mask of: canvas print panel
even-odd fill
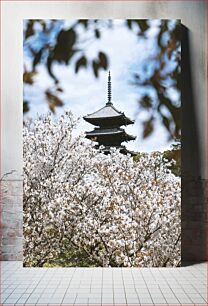
[[[24,93],[23,110],[24,114],[23,139],[24,165],[24,266],[51,267],[55,266],[110,267],[122,267],[179,266],[181,261],[181,176],[180,67],[181,53],[180,20],[91,20],[24,20],[23,26],[24,34]]]

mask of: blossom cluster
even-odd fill
[[[63,252],[74,248],[87,255],[95,266],[110,267],[176,266],[180,265],[181,209],[181,180],[169,171],[169,163],[164,160],[159,152],[141,154],[136,161],[129,155],[122,155],[117,149],[112,149],[110,154],[106,155],[94,148],[92,144],[87,144],[82,136],[74,137],[73,133],[77,123],[71,112],[67,112],[55,121],[50,114],[38,118],[32,123],[25,123],[23,134],[24,144],[24,262],[25,266],[41,266],[55,258],[59,257]]]

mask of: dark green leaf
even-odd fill
[[[147,108],[151,108],[152,104],[151,98],[148,96],[146,94],[140,102],[140,105],[144,108],[149,109]]]
[[[55,83],[58,83],[59,82],[55,75],[53,74],[52,67],[53,59],[49,56],[47,60],[47,64],[46,62],[48,72],[50,76],[54,79]]]
[[[106,54],[102,52],[99,52],[99,65],[105,69],[105,71],[108,67],[108,60]]]
[[[27,101],[23,101],[23,113],[30,111],[29,110],[29,102]]]
[[[60,44],[64,44],[65,42],[67,46],[71,46],[75,43],[76,39],[76,34],[73,28],[68,29],[70,30],[61,30],[58,35],[57,39],[57,43]]]
[[[77,73],[81,67],[87,67],[87,60],[85,56],[83,56],[76,62],[75,69],[75,73]]]
[[[44,32],[48,31],[47,30],[46,22],[43,20],[39,20],[40,25],[41,24],[43,31]]]
[[[45,93],[48,103],[49,109],[54,113],[55,113],[55,109],[56,107],[60,107],[64,105],[63,101],[58,97],[53,94],[52,94],[48,89]]]
[[[29,20],[27,24],[27,27],[25,33],[25,39],[29,38],[31,36],[35,34],[33,33],[35,33],[33,28],[34,22],[33,20]]]
[[[176,24],[176,26],[172,32],[171,35],[173,39],[180,42],[181,40],[181,24],[179,20],[178,20]]]
[[[95,37],[99,39],[101,35],[100,36],[100,32],[99,29],[95,29],[94,33],[95,31]]]
[[[130,29],[132,29],[132,20],[128,19],[127,21],[126,19],[127,27]]]
[[[172,101],[168,98],[162,94],[158,93],[158,97],[160,102],[160,105],[165,105],[170,113],[171,117],[169,120],[174,123],[174,125],[172,129],[171,136],[179,137],[180,136],[181,126],[181,108],[177,106],[173,105]],[[162,117],[162,114],[161,115]],[[167,126],[166,127],[167,129]]]
[[[147,20],[137,20],[137,24],[138,24],[140,29],[143,34],[149,29],[149,26]]]
[[[170,165],[169,168],[172,172],[173,174],[177,176],[181,176],[181,147],[177,145],[172,145],[173,149],[171,150],[167,150],[163,152],[163,159],[167,159],[169,161],[175,160],[175,164]]]
[[[78,23],[82,24],[85,28],[86,30],[88,27],[88,20],[86,19],[79,19]]]
[[[33,78],[36,74],[36,72],[34,71],[30,72],[26,71],[24,71],[23,77],[23,81],[24,83],[32,85],[34,82]]]
[[[93,71],[96,78],[98,77],[98,71],[99,67],[98,63],[94,60],[93,59],[92,65]]]
[[[162,116],[162,120],[163,124],[170,133],[170,119],[167,117],[163,115],[160,116]]]
[[[45,93],[47,98],[48,102],[55,105],[56,106],[63,106],[63,104],[64,104],[62,100],[60,100],[60,98],[51,93],[48,89]]]
[[[74,48],[73,48],[76,41],[76,34],[75,32],[72,28],[68,30],[61,30],[57,38],[57,42],[55,46],[53,52],[52,50],[51,58],[60,62],[65,62],[63,63],[68,64],[69,61],[76,51]]]
[[[59,86],[56,90],[56,91],[61,92],[63,92],[63,89],[60,87]]]
[[[162,37],[165,32],[168,31],[168,20],[162,20],[161,23],[160,28],[160,32],[159,32],[157,40],[158,40],[158,45],[161,49],[162,47]]]
[[[51,103],[48,103],[48,106],[50,110],[51,110],[54,115],[55,112],[55,105]]]
[[[36,66],[40,61],[42,56],[43,50],[45,48],[41,48],[40,51],[35,54],[33,60],[33,70],[34,70]]]
[[[143,138],[145,138],[149,136],[153,131],[153,118],[150,118],[150,119],[144,122],[143,123]]]

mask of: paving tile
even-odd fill
[[[19,288],[25,289],[26,290],[28,286],[25,284],[19,284],[18,287]]]
[[[64,298],[62,303],[65,304],[70,303],[74,303],[76,298],[76,296],[74,297],[66,297]]]
[[[46,296],[46,294],[50,295],[55,293],[55,290],[53,289],[47,289],[43,290],[40,294],[41,295],[45,294]],[[38,294],[40,293],[36,293],[34,290],[31,294],[35,294],[33,293]]]
[[[11,294],[14,290],[14,288],[7,288],[9,289],[5,289],[3,292],[6,294]],[[23,291],[24,291],[24,290],[23,289]]]
[[[89,299],[88,305],[91,306],[95,306],[93,305],[99,306],[97,305],[101,306],[102,305],[101,301],[97,300],[94,300],[90,301]],[[111,302],[111,304],[112,304],[112,303]],[[110,305],[110,304],[109,303],[109,305]]]
[[[138,293],[139,300],[141,298],[151,298],[151,295],[148,293]]]
[[[127,298],[127,303],[129,304],[133,303],[131,304],[139,304],[139,299],[137,298]]]
[[[75,302],[75,304],[80,304],[80,305],[84,304],[88,304],[88,297],[86,298],[76,299]]]
[[[112,287],[113,283],[114,282],[110,282],[110,281],[106,283],[102,283],[103,288],[107,288]],[[93,285],[95,285],[99,284],[97,281],[96,284]],[[100,284],[101,286],[101,283]]]
[[[112,299],[114,295],[112,292],[111,294],[107,294],[103,293],[102,296],[103,299],[109,299],[107,298]]]
[[[41,298],[37,301],[40,302],[41,300],[45,300],[47,302],[48,300],[48,304],[50,302],[51,303],[52,302],[57,303],[61,303],[64,297],[63,295],[56,296],[52,295],[53,296]]]
[[[87,296],[91,293],[87,292],[83,292],[85,293],[78,291],[77,296],[78,297],[82,298]]]
[[[156,304],[160,304],[158,305],[163,304],[167,304],[166,300],[164,299],[157,299],[153,298],[153,303]]]
[[[36,304],[39,298],[40,297],[34,298],[30,298],[30,296],[26,302],[28,304]]]
[[[96,301],[100,301],[101,303],[102,297],[100,296],[90,296],[88,297],[91,302],[95,300]]]
[[[87,295],[89,296],[87,297],[94,299],[92,298],[97,299],[102,298],[102,294],[100,293],[91,293]]]
[[[53,299],[49,297],[42,297],[44,298],[39,298],[38,301],[38,303],[48,303],[49,301],[53,301]]]
[[[7,285],[3,283],[0,284],[1,288],[1,289],[5,289],[11,286],[8,284]],[[13,287],[12,286],[12,288],[13,288]]]
[[[143,294],[148,294],[149,292],[150,291],[146,288],[138,288],[140,289],[136,289],[136,291],[139,295],[140,293]]]
[[[17,299],[17,300],[23,295],[20,293],[14,294],[12,293],[9,297],[9,299]]]
[[[162,295],[162,293],[160,289],[149,288],[149,291],[151,295]]]
[[[14,304],[19,300],[14,298],[12,299],[8,299],[10,298],[7,299],[2,303],[7,304]]]
[[[107,304],[112,303],[114,302],[113,296],[111,299],[111,297],[107,298],[108,297],[102,297],[102,303],[104,304],[109,303]]]
[[[115,292],[114,290],[114,297],[125,297],[125,291],[119,292]]]
[[[101,293],[102,292],[102,288],[91,288],[91,291],[89,292],[94,293]],[[111,291],[112,291],[112,290],[111,289]]]
[[[135,287],[137,290],[140,289],[138,290],[143,289],[147,289],[147,285],[145,284],[136,284],[135,282]]]
[[[113,294],[114,290],[113,292],[113,288],[106,288],[108,289],[104,288],[103,287],[102,292],[105,294]],[[92,290],[91,291],[92,293]]]
[[[13,293],[17,294],[15,293],[21,293],[22,294],[26,292],[26,290],[21,288],[18,288],[14,289],[11,293],[15,294]],[[27,290],[28,290],[28,289],[27,288]]]
[[[31,294],[34,290],[33,288],[29,288],[27,289],[26,289],[25,293],[27,293]]]
[[[164,298],[167,299],[174,299],[176,297],[173,293],[171,294],[172,293],[165,294],[163,293]]]
[[[77,288],[69,288],[66,290],[66,294],[71,294],[76,293],[80,290]]]
[[[37,289],[33,290],[33,293],[38,294],[42,294],[43,291],[44,293],[44,289]]]
[[[31,293],[29,297],[34,298],[40,298],[41,294],[35,293]]]
[[[177,298],[181,304],[192,304],[192,302],[188,297],[178,296],[177,297]]]
[[[59,304],[60,306],[61,302],[62,304],[63,298],[54,298],[52,297],[49,301],[49,303]]]
[[[135,298],[135,299],[139,296],[135,293],[129,293],[131,294],[127,293],[126,292],[126,297],[129,298]]]
[[[207,300],[208,294],[206,293],[199,293],[201,297],[205,300]]]
[[[172,297],[170,296],[175,296],[175,294],[171,291],[162,291],[162,295],[165,296]]]
[[[204,302],[205,304],[205,300],[198,294],[189,294],[188,296],[191,300],[193,303],[203,303]]]
[[[126,304],[126,299],[125,298],[121,299],[123,298],[114,298],[115,305],[116,304]]]
[[[179,304],[179,302],[177,298],[175,297],[165,297],[166,302],[169,304],[173,303],[174,304]]]
[[[151,298],[139,298],[139,302],[140,300],[141,305],[144,304],[153,304],[153,302]]]
[[[57,294],[65,294],[65,293],[67,289],[55,289],[54,293]]]
[[[1,302],[3,302],[9,298],[9,295],[1,294]]]

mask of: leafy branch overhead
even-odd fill
[[[48,74],[54,82],[53,88],[47,88],[45,94],[46,100],[50,109],[55,112],[56,108],[64,105],[61,94],[63,90],[58,77],[54,69],[56,65],[67,65],[74,70],[76,74],[83,70],[89,71],[97,78],[99,78],[100,72],[109,68],[110,64],[109,54],[98,48],[97,54],[93,57],[88,51],[89,46],[93,43],[98,45],[104,34],[115,27],[115,21],[109,20],[87,20],[83,19],[77,20],[72,24],[66,26],[62,20],[34,20],[25,21],[24,36],[24,51],[28,54],[32,61],[30,68],[24,67],[23,82],[29,86],[35,86],[34,81],[39,72],[38,65],[44,65]],[[129,71],[132,75],[132,82],[136,87],[140,96],[142,91],[142,97],[138,101],[138,108],[147,114],[146,119],[143,123],[143,138],[149,137],[154,131],[157,120],[159,120],[167,131],[170,139],[176,138],[180,138],[181,129],[180,118],[180,75],[181,71],[180,66],[181,57],[180,42],[180,22],[173,23],[171,20],[161,20],[158,28],[158,32],[155,43],[157,47],[157,51],[153,57],[144,62],[142,67],[135,66],[135,70]],[[139,42],[141,39],[148,42],[148,34],[151,29],[151,24],[149,20],[138,20],[130,19],[123,21],[123,26],[136,36]],[[28,112],[30,108],[30,101],[24,98],[24,112]],[[149,73],[145,73],[149,68],[152,63],[154,63],[154,69]],[[177,101],[173,99],[170,94],[170,90],[174,91],[174,95],[178,97]],[[150,94],[149,88],[153,90],[155,94]],[[125,40],[122,45],[125,49]]]
[[[30,48],[31,54],[33,58],[32,70],[30,73],[34,73],[37,65],[41,63],[45,63],[49,74],[54,80],[57,84],[59,81],[53,71],[53,65],[56,61],[61,64],[69,65],[72,58],[76,55],[81,53],[81,56],[76,60],[75,65],[75,73],[77,73],[81,67],[87,68],[89,62],[91,64],[95,77],[99,77],[98,76],[99,69],[108,69],[108,62],[107,55],[103,52],[99,51],[97,58],[90,61],[84,54],[84,49],[78,48],[79,42],[79,37],[76,31],[78,25],[81,24],[87,29],[87,24],[91,22],[87,20],[80,20],[67,30],[62,29],[58,32],[55,41],[51,45],[46,43],[37,51],[33,50],[31,45]],[[48,25],[46,21],[40,20],[33,21],[28,21],[26,30],[25,31],[25,45],[28,39],[36,33],[32,27],[35,23],[39,23],[42,25],[44,25],[42,29],[46,36],[50,34],[54,29],[54,25],[59,21],[51,21],[51,26],[48,30]],[[100,38],[100,33],[99,29],[95,28],[94,33],[96,39]]]
[[[181,29],[179,21],[176,23],[175,27],[170,27],[170,20],[161,20],[160,30],[157,37],[158,50],[156,56],[151,60],[156,60],[157,64],[151,76],[144,80],[139,73],[135,73],[133,83],[140,89],[144,89],[149,87],[153,89],[155,94],[154,99],[152,96],[145,93],[142,98],[138,101],[140,109],[144,110],[150,116],[147,120],[143,122],[144,129],[143,136],[144,138],[149,136],[154,130],[154,126],[155,122],[158,117],[169,134],[169,139],[177,139],[181,137],[181,122],[180,113],[181,109],[180,96],[180,86],[181,88],[180,79],[181,69],[180,65],[181,57]],[[169,92],[170,88],[179,97],[177,102],[173,101]],[[168,66],[171,63],[173,67],[171,70]],[[165,42],[165,35],[169,37]],[[145,64],[142,70],[146,70]]]

